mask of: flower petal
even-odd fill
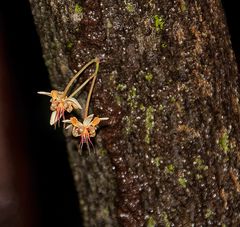
[[[101,122],[103,120],[109,120],[109,118],[107,117],[103,117],[105,118],[100,118]]]
[[[62,93],[57,91],[58,90],[52,90],[51,92],[51,96],[54,100],[58,98],[57,97]]]
[[[68,126],[64,128],[67,129],[74,127],[71,125],[68,125]]]
[[[82,109],[81,105],[79,103],[75,98],[71,97],[69,98],[67,98],[66,101],[68,102],[72,102],[73,103],[76,108],[77,106],[77,109]]]
[[[50,96],[51,97],[52,96],[50,92],[39,91],[38,93],[37,91],[38,94]]]
[[[57,116],[56,118],[57,112],[58,111],[53,111],[50,118],[50,125],[52,125],[56,123],[57,121]]]
[[[101,120],[99,117],[95,117],[91,123],[91,125],[95,127],[95,126],[99,124]]]
[[[65,120],[62,120],[63,123],[71,123],[71,120],[69,119]]]
[[[76,127],[77,127],[82,124],[76,119],[78,118],[74,117],[71,117],[70,120],[71,124]]]
[[[92,119],[94,115],[95,114],[92,114],[88,116],[84,119],[83,124],[84,126],[88,126],[92,120]]]

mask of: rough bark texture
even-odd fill
[[[110,117],[109,123],[99,129],[96,141],[97,155],[85,153],[81,156],[77,153],[77,142],[66,131],[69,157],[74,176],[76,187],[79,193],[79,202],[83,215],[85,226],[155,226],[208,226],[240,226],[240,204],[239,199],[240,187],[239,171],[240,163],[239,100],[238,73],[220,0],[178,0],[174,1],[160,0],[143,1],[89,0],[84,1],[30,0],[34,17],[42,44],[44,56],[50,75],[53,87],[63,89],[73,74],[85,63],[96,56],[101,57],[102,61],[92,101],[92,109],[97,116]],[[80,101],[84,100],[81,95]]]

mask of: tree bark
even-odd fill
[[[96,155],[83,150],[81,157],[77,151],[79,141],[72,138],[69,132],[65,131],[70,162],[79,196],[79,204],[83,214],[84,226],[204,226],[240,226],[239,203],[240,184],[239,180],[240,142],[239,122],[240,118],[239,93],[239,77],[222,6],[219,0],[136,1],[90,0],[82,1],[30,0],[32,10],[42,45],[44,58],[49,71],[52,84],[55,89],[63,90],[72,75],[78,71],[85,63],[97,56],[101,58],[100,69],[92,100],[92,113],[110,119],[98,132],[95,142]],[[85,96],[79,95],[78,100],[84,104]]]

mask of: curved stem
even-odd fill
[[[96,62],[96,63],[100,61],[98,60],[100,59],[97,58],[93,59],[85,65],[83,67],[80,71],[79,69],[79,72],[76,74],[74,76],[67,85],[65,89],[64,88],[63,96],[66,96],[67,93],[72,84],[75,80],[82,72],[86,70],[86,68],[95,62]]]
[[[84,116],[85,119],[88,115],[89,106],[91,98],[91,97],[95,83],[97,75],[99,68],[99,64],[100,62],[98,58],[96,58],[96,69],[93,75],[93,79],[88,95],[86,103],[85,111]]]
[[[82,85],[78,88],[69,96],[70,98],[76,95],[91,79],[94,79],[92,78],[96,75],[94,73],[92,76],[91,74],[91,78],[90,76],[83,84],[80,84]]]

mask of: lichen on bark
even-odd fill
[[[96,115],[110,117],[110,121],[99,130],[96,140],[97,155],[84,153],[80,157],[77,152],[77,142],[66,133],[69,157],[77,189],[79,193],[79,202],[83,215],[85,226],[141,226],[155,223],[161,226],[170,226],[174,224],[178,226],[235,225],[240,224],[237,182],[238,182],[240,137],[239,126],[239,98],[238,73],[220,0],[136,1],[90,0],[84,1],[30,0],[35,21],[41,40],[44,56],[53,86],[62,89],[67,83],[71,75],[79,69],[84,63],[97,56],[101,58],[100,70],[92,101],[92,109]]]

